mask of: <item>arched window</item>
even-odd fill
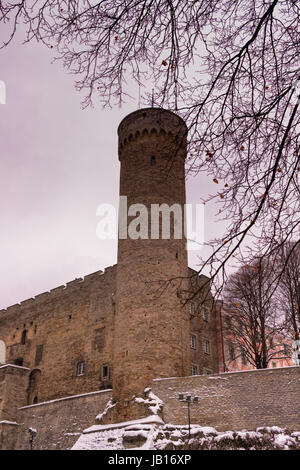
[[[28,398],[28,405],[34,404],[38,403],[38,398],[39,386],[41,375],[41,371],[38,369],[33,369],[29,376]]]
[[[21,338],[21,344],[23,344],[23,346],[26,342],[27,330],[23,330]]]
[[[0,340],[0,364],[5,364],[6,362],[6,346],[4,341],[2,340]]]

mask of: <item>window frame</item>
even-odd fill
[[[86,365],[85,361],[81,361],[77,363],[76,372],[76,376],[81,376],[85,375],[86,369]]]
[[[110,369],[108,364],[104,364],[102,367],[102,380],[109,379],[110,375]],[[107,373],[108,374],[104,375],[104,369],[107,368]]]
[[[191,349],[196,350],[197,350],[197,338],[195,334],[191,333],[190,338],[190,345]],[[193,343],[193,339],[194,341],[194,346]]]
[[[210,311],[208,307],[204,307],[202,311],[202,318],[204,322],[208,323],[209,321],[210,315]]]
[[[203,350],[204,354],[209,355],[210,355],[211,351],[210,342],[208,339],[203,339]],[[207,345],[208,347],[208,348],[206,347]]]

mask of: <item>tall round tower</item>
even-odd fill
[[[120,197],[116,305],[113,368],[113,398],[120,404],[119,417],[124,419],[132,417],[125,409],[133,396],[142,393],[153,378],[189,375],[189,320],[187,310],[182,306],[181,295],[188,274],[186,244],[184,232],[185,168],[187,128],[183,120],[172,112],[155,108],[137,110],[125,117],[118,127],[120,171]],[[168,232],[168,220],[170,220],[170,236]]]

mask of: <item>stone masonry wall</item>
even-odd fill
[[[114,316],[115,267],[106,268],[104,274],[100,271],[86,276],[82,279],[78,279],[39,295],[34,298],[0,311],[0,339],[6,343],[6,363],[17,364],[29,368],[32,373],[26,386],[27,394],[22,405],[78,394],[111,387]],[[85,363],[85,370],[83,375],[77,375],[77,365],[80,361]],[[103,366],[107,366],[108,375],[104,376]]]
[[[32,405],[21,408],[18,413],[18,432],[15,447],[16,450],[25,450],[30,448],[28,428],[30,427],[37,430],[37,435],[34,441],[34,449],[44,450],[49,449],[49,450],[70,449],[74,444],[83,430],[91,425],[95,424],[95,419],[98,414],[102,412],[111,396],[111,390],[102,390],[78,396],[64,398],[35,405]]]
[[[0,367],[0,421],[15,421],[18,410],[19,407],[23,405],[26,399],[26,395],[28,384],[28,376],[30,371],[27,368],[10,365],[4,365]]]
[[[196,376],[180,378],[159,379],[153,380],[152,391],[164,402],[163,417],[165,422],[176,424],[187,424],[187,404],[178,402],[178,394],[181,393],[199,396],[199,404],[191,404],[191,423],[215,427],[218,431],[229,430],[239,430],[244,429],[253,430],[261,426],[270,426],[274,425],[300,431],[300,366],[277,369],[268,369],[229,373],[206,376]]]
[[[212,426],[219,431],[248,429],[252,430],[262,426],[278,426],[292,430],[300,431],[300,367],[295,366],[279,369],[269,369],[221,374],[206,376],[195,376],[178,378],[155,379],[152,384],[152,391],[164,402],[163,411],[163,418],[166,423],[177,424],[187,424],[187,405],[178,401],[178,393],[195,395],[199,396],[199,404],[191,404],[191,423],[203,426]],[[3,439],[2,449],[29,449],[29,427],[35,428],[38,434],[34,442],[34,449],[70,449],[74,444],[83,430],[96,423],[96,416],[102,412],[111,396],[111,390],[104,390],[19,408],[16,417],[16,423],[0,423],[0,435]]]
[[[15,445],[16,434],[18,430],[18,423],[16,422],[18,413],[18,408],[25,403],[28,384],[29,369],[11,365],[4,365],[0,367],[0,450],[13,449]]]

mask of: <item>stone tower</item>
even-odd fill
[[[153,378],[189,375],[189,321],[187,309],[182,305],[182,294],[188,273],[187,263],[186,240],[183,231],[185,195],[185,168],[187,128],[183,120],[175,114],[164,109],[150,108],[136,111],[125,117],[118,128],[119,142],[119,159],[121,163],[120,178],[120,196],[126,196],[128,210],[132,204],[142,204],[148,209],[148,230],[143,221],[137,229],[144,227],[143,238],[125,238],[124,229],[130,228],[130,223],[137,225],[137,217],[145,216],[144,210],[135,205],[133,213],[129,213],[127,220],[120,206],[119,225],[121,229],[119,233],[113,370],[113,398],[118,404],[118,420],[133,419],[130,405],[133,396],[141,394]],[[175,204],[177,213],[170,211],[170,237],[162,238],[163,217],[152,217],[151,208],[153,204],[165,204],[168,208]],[[179,222],[177,217],[181,210],[182,216]]]

